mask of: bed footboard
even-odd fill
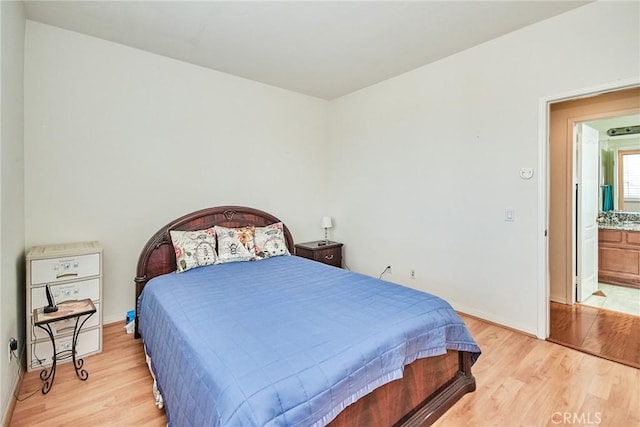
[[[403,378],[391,382],[377,389],[346,408],[329,425],[333,427],[343,427],[381,425],[387,425],[397,427],[414,427],[431,425],[465,394],[474,391],[476,387],[475,379],[471,373],[471,354],[467,352],[450,351],[445,355],[420,359],[405,367]]]

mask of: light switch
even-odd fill
[[[505,221],[512,222],[514,221],[514,210],[511,208],[506,208],[505,211]]]

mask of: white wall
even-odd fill
[[[115,320],[133,306],[133,279],[138,252],[150,234],[166,222],[186,212],[208,206],[231,203],[254,206],[275,213],[290,225],[297,241],[320,237],[319,217],[327,213],[336,219],[332,237],[345,242],[346,263],[353,269],[377,276],[390,263],[394,273],[387,278],[441,295],[463,311],[536,334],[538,319],[537,295],[542,278],[538,277],[538,153],[539,99],[639,75],[638,3],[597,2],[500,38],[329,103],[27,20],[25,76],[25,213],[27,245],[97,238],[105,247],[105,315]],[[523,167],[536,168],[533,180],[520,180],[518,170]],[[514,208],[515,222],[504,222],[504,208]],[[410,269],[416,269],[416,279],[408,279]]]
[[[330,103],[330,142],[331,146],[329,200],[330,213],[336,217],[335,238],[346,242],[347,262],[352,269],[378,276],[389,263],[393,273],[385,278],[437,294],[449,300],[456,309],[540,336],[538,316],[543,310],[537,305],[539,289],[545,278],[538,277],[538,207],[544,195],[538,192],[538,135],[540,99],[640,75],[640,5],[636,2],[597,2],[542,22],[336,100]],[[519,178],[519,168],[534,167],[535,175],[530,181]],[[505,207],[515,209],[515,222],[505,222]],[[416,269],[416,279],[409,279],[409,269]]]
[[[104,277],[105,321],[122,320],[127,310],[134,308],[134,277],[138,255],[146,241],[157,229],[181,215],[207,207],[230,204],[247,205],[270,212],[287,223],[298,242],[321,237],[320,216],[325,212],[327,192],[325,143],[327,139],[327,101],[279,89],[98,39],[27,20],[25,66],[25,191],[26,241],[28,247],[38,244],[99,239],[104,249]]]
[[[19,379],[19,365],[15,360],[10,362],[7,352],[7,345],[11,337],[18,339],[19,345],[18,355],[22,357],[24,346],[24,241],[25,237],[24,214],[24,198],[23,113],[23,66],[24,44],[24,10],[21,2],[0,2],[0,202],[0,387],[0,425],[4,425],[10,415],[7,411],[12,400],[12,395]]]

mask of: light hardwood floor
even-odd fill
[[[483,352],[473,369],[478,385],[477,391],[466,395],[435,424],[439,427],[462,426],[555,426],[559,425],[640,426],[640,370],[603,359],[484,322],[474,318],[463,316]],[[46,397],[38,392],[24,401],[16,403],[11,426],[82,426],[86,425],[133,426],[161,426],[167,423],[163,413],[155,408],[151,391],[152,381],[145,364],[142,347],[139,341],[124,333],[123,324],[106,325],[104,333],[104,353],[85,358],[85,365],[90,375],[88,382],[77,381],[71,365],[61,366],[52,390]],[[25,376],[20,393],[21,396],[40,387],[38,372],[32,372]]]
[[[18,396],[22,398],[37,390],[37,392],[22,402],[16,402],[10,426],[166,426],[166,419],[164,413],[156,408],[152,392],[153,381],[147,368],[141,341],[125,333],[124,322],[105,325],[103,336],[103,353],[84,358],[84,366],[90,375],[87,381],[78,380],[70,363],[59,365],[53,387],[47,395],[42,395],[40,391],[42,384],[39,377],[39,371],[26,373]]]
[[[640,370],[565,347],[492,325],[479,320],[463,316],[483,353],[472,369],[477,381],[477,391],[466,395],[434,425],[439,427],[460,426],[582,426],[594,425],[611,427],[640,426]]]

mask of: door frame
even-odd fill
[[[549,221],[550,193],[550,106],[554,103],[573,100],[580,98],[594,96],[608,92],[624,90],[640,86],[640,78],[634,78],[605,83],[590,87],[573,90],[558,94],[540,98],[538,108],[538,167],[540,179],[538,181],[538,221],[537,230],[538,236],[537,243],[538,263],[537,310],[538,314],[537,331],[537,338],[545,339],[549,337],[550,297],[550,277],[548,257],[549,253],[549,240],[547,234]]]

